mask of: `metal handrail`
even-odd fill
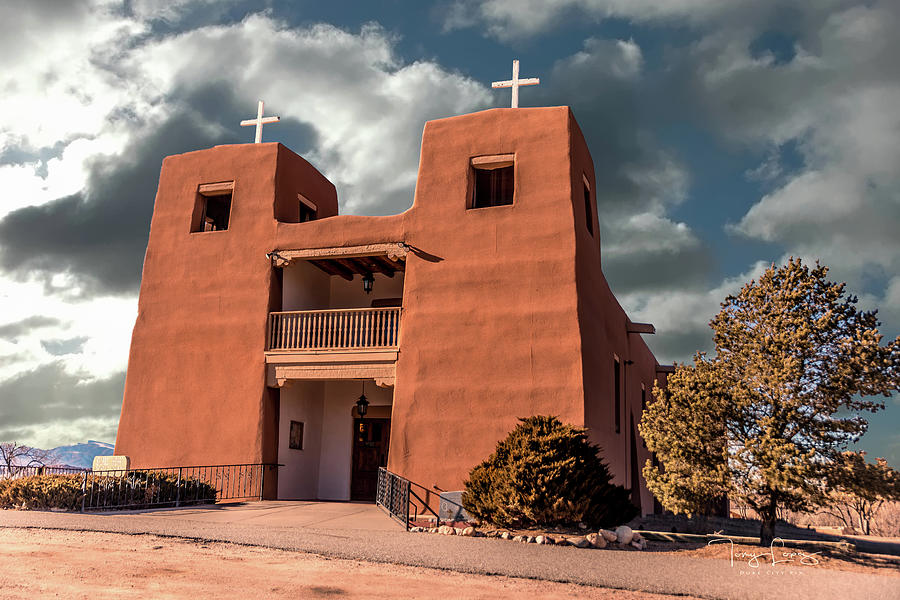
[[[410,524],[410,507],[412,503],[411,497],[417,499],[425,509],[436,517],[436,526],[440,526],[440,517],[428,504],[411,489],[413,485],[426,491],[426,496],[431,493],[428,489],[382,467],[379,467],[376,497],[376,504],[386,510],[390,516],[402,524],[409,530]]]

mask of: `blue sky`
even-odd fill
[[[520,106],[571,105],[595,158],[605,273],[631,318],[655,323],[659,334],[648,340],[661,362],[684,361],[712,344],[708,324],[723,298],[766,268],[792,255],[829,264],[832,276],[860,296],[861,307],[879,308],[885,337],[900,334],[900,74],[894,58],[900,54],[900,6],[895,2],[735,0],[473,0],[426,2],[257,2],[197,0],[88,0],[63,4],[48,1],[7,1],[0,10],[0,185],[0,438],[46,446],[114,437],[156,181],[163,156],[221,144],[252,141],[252,132],[237,123],[254,115],[257,97],[283,121],[265,129],[264,140],[281,142],[309,159],[337,185],[342,212],[364,214],[398,213],[411,205],[422,128],[426,120],[508,105],[509,92],[490,89],[491,80],[509,79],[512,58],[520,58],[523,77],[541,77],[541,85],[521,90]],[[900,465],[900,404],[896,397],[875,417],[860,447]]]

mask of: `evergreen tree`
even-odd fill
[[[494,453],[471,471],[462,500],[464,508],[472,515],[484,521],[507,527],[586,524],[597,527],[622,524],[635,517],[639,510],[630,502],[628,490],[610,483],[611,475],[599,456],[599,447],[589,443],[585,429],[564,424],[553,416],[535,416],[521,419],[521,423],[504,439],[498,443]]]
[[[679,365],[669,380],[667,395],[657,389],[640,426],[649,449],[658,455],[661,469],[648,463],[643,471],[651,490],[668,509],[689,513],[697,510],[699,498],[727,493],[751,506],[761,517],[761,544],[770,544],[779,507],[804,513],[827,502],[828,477],[843,460],[840,453],[867,431],[867,421],[858,413],[885,408],[883,402],[865,398],[900,391],[900,337],[882,347],[876,312],[856,309],[857,297],[845,295],[845,284],[828,281],[826,267],[817,264],[813,270],[794,258],[781,267],[771,266],[757,282],[751,281],[736,295],[726,298],[718,315],[711,322],[717,354],[713,359],[698,354],[693,366]]]

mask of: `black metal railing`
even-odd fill
[[[191,466],[122,470],[98,471],[56,467],[22,467],[0,468],[0,479],[20,478],[35,475],[61,475],[81,479],[81,511],[100,510],[175,507],[228,500],[249,499],[262,500],[267,472],[277,467],[276,463]]]
[[[423,513],[428,512],[435,516],[437,526],[441,525],[439,516],[430,506],[430,490],[382,467],[379,467],[377,485],[376,504],[386,510],[390,516],[402,524],[408,531],[410,523],[411,508],[415,509],[414,518],[418,517],[420,506]],[[421,498],[412,487],[423,489],[426,499]]]

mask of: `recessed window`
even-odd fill
[[[227,230],[229,223],[234,181],[199,185],[191,227],[191,232],[206,232]]]
[[[470,160],[473,174],[472,194],[468,204],[468,208],[485,208],[513,204],[515,179],[514,174],[514,154],[475,157]]]
[[[317,208],[315,204],[302,195],[298,193],[299,209],[299,217],[298,222],[306,222],[315,220],[317,217]]]
[[[290,425],[290,430],[289,445],[290,449],[303,450],[304,424],[305,423],[291,420]]]
[[[593,236],[594,231],[593,226],[594,222],[590,186],[585,175],[583,175],[583,188],[585,212],[586,223],[589,233]]]
[[[614,393],[613,397],[614,407],[614,413],[615,431],[618,435],[621,431],[621,375],[620,362],[618,357],[614,357]]]

